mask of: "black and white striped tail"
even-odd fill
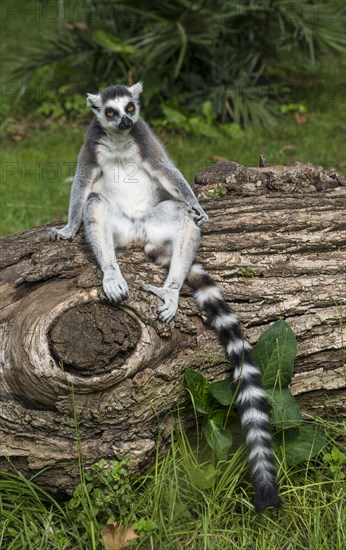
[[[198,305],[206,312],[210,326],[215,329],[231,360],[234,371],[233,378],[237,385],[236,404],[247,446],[249,463],[255,490],[255,507],[259,512],[269,507],[280,507],[281,503],[278,494],[271,437],[265,392],[262,388],[260,371],[254,364],[251,354],[251,345],[243,339],[238,320],[222,296],[220,290],[212,279],[199,264],[194,264],[191,268],[187,280],[194,292],[194,296]]]

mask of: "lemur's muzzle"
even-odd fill
[[[133,125],[133,121],[128,117],[124,115],[121,119],[121,120],[118,127],[120,130],[127,129],[131,128]]]

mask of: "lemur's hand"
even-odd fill
[[[188,205],[188,211],[192,216],[197,226],[200,226],[204,224],[209,218],[207,214],[204,211],[198,202],[197,202],[192,205]]]
[[[103,290],[107,298],[111,301],[116,303],[128,299],[128,286],[126,282],[119,269],[115,270],[115,269],[104,273],[103,280]]]

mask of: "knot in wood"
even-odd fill
[[[76,306],[64,312],[55,322],[49,332],[50,349],[58,365],[62,364],[65,371],[87,376],[108,372],[121,365],[132,352],[140,337],[140,327],[132,317],[125,311],[110,305],[97,302],[91,302]]]

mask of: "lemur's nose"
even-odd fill
[[[132,127],[133,126],[133,122],[130,118],[125,115],[121,118],[121,120],[119,124],[118,128],[122,130],[123,129],[128,129]]]

